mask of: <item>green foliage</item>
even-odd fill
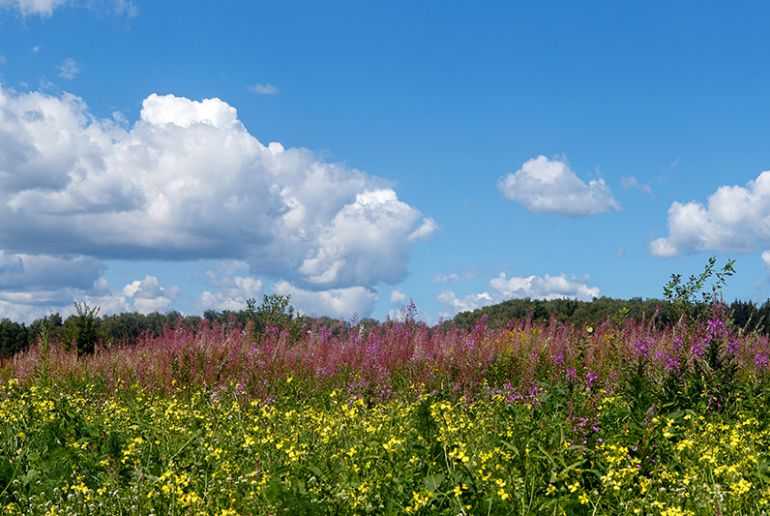
[[[285,330],[293,341],[299,338],[301,331],[301,318],[290,303],[290,295],[269,294],[264,296],[261,304],[257,307],[255,298],[248,299],[246,312],[248,320],[252,323],[255,339],[259,340],[268,333]]]
[[[8,357],[26,348],[30,343],[30,331],[24,324],[13,322],[6,318],[0,320],[0,358]]]
[[[98,341],[97,320],[97,316],[100,309],[97,305],[92,307],[85,302],[79,303],[75,300],[74,304],[77,315],[75,317],[74,342],[79,356],[92,354]]]
[[[702,273],[698,275],[691,275],[685,282],[680,274],[672,274],[671,279],[663,288],[664,297],[673,307],[678,316],[690,319],[703,317],[711,304],[721,301],[721,291],[726,282],[726,278],[734,274],[734,266],[735,260],[728,260],[720,270],[715,269],[717,261],[716,257],[710,257]],[[709,288],[708,282],[713,277],[714,279]]]
[[[600,324],[607,321],[620,326],[625,320],[650,321],[658,328],[667,326],[676,320],[671,305],[667,302],[656,299],[633,298],[629,299],[617,299],[606,297],[601,297],[588,301],[565,299],[544,300],[532,299],[514,299],[468,312],[462,312],[456,315],[453,321],[460,328],[471,328],[486,315],[490,328],[501,328],[512,322],[528,319],[535,321],[546,321],[553,317],[560,322],[569,322],[578,327]],[[767,311],[770,315],[770,304]]]

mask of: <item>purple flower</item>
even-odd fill
[[[727,349],[728,353],[732,354],[733,355],[737,355],[740,345],[740,344],[739,340],[735,338],[731,338],[728,342]]]
[[[725,329],[724,322],[720,319],[710,319],[707,324],[707,328],[708,340],[715,338],[721,337],[724,333]]]
[[[650,341],[646,339],[638,339],[634,345],[634,350],[635,354],[638,359],[643,359],[647,358],[649,353],[650,347]]]
[[[769,364],[768,353],[759,351],[755,354],[754,361],[755,367],[758,369],[767,369]]]
[[[598,378],[598,374],[592,371],[588,370],[586,373],[586,388],[591,389]]]
[[[669,373],[674,372],[678,372],[680,367],[680,363],[679,359],[675,354],[671,353],[667,353],[665,356],[665,370]]]
[[[705,341],[698,339],[691,344],[690,351],[690,356],[694,359],[702,359],[705,349]]]

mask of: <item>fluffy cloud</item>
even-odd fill
[[[770,171],[764,171],[754,180],[750,181],[744,186],[721,186],[709,197],[706,205],[696,202],[673,202],[668,211],[668,222],[669,236],[654,240],[650,245],[651,253],[656,256],[666,257],[707,250],[720,251],[747,252],[770,245]]]
[[[488,305],[515,298],[550,299],[570,298],[587,301],[599,296],[599,289],[588,285],[584,279],[569,278],[563,274],[556,276],[546,274],[542,277],[532,275],[525,277],[508,277],[505,273],[501,273],[489,282],[490,290],[459,297],[451,290],[441,292],[437,297],[437,301],[447,309],[443,316],[450,316],[463,311],[470,311]]]
[[[142,313],[161,312],[168,308],[179,293],[179,289],[175,287],[168,289],[162,287],[156,277],[147,275],[143,280],[137,280],[124,286],[123,291],[126,300],[130,303],[134,310]]]
[[[279,281],[274,287],[274,293],[291,296],[292,303],[301,313],[309,315],[325,315],[342,319],[349,319],[353,316],[366,317],[370,315],[374,308],[377,298],[376,293],[369,289],[359,286],[346,288],[317,291],[301,289],[285,281]]]
[[[770,250],[766,250],[762,252],[761,257],[763,263],[765,267],[768,271],[770,274]]]
[[[438,293],[437,301],[449,311],[441,315],[452,315],[460,312],[471,311],[486,305],[493,304],[495,301],[491,294],[487,292],[483,292],[470,294],[463,297],[458,297],[454,291],[449,290]]]
[[[491,280],[490,285],[502,298],[526,298],[549,299],[570,298],[588,301],[599,295],[599,289],[595,287],[589,287],[584,281],[568,278],[564,275],[552,276],[547,274],[543,277],[538,277],[533,275],[525,277],[515,277],[507,278],[505,273],[500,273],[498,277]]]
[[[404,302],[407,298],[407,295],[398,289],[395,289],[391,292],[390,299],[391,304],[397,305]]]
[[[85,256],[62,257],[43,255],[16,254],[0,251],[0,317],[28,321],[54,311],[62,311],[71,307],[74,299],[81,300],[90,295],[102,295],[109,294],[101,275],[105,266],[97,260]]]
[[[120,293],[112,293],[103,274],[105,266],[101,261],[85,256],[60,256],[17,254],[0,251],[0,317],[27,322],[56,311],[66,316],[73,312],[73,301],[83,301],[101,307],[101,313],[108,314],[123,311],[136,311],[144,313],[167,310],[180,291],[177,287],[167,288],[161,286],[155,277],[149,276],[126,285]]]
[[[0,220],[0,248],[28,254],[84,255],[100,259],[160,259],[183,260],[210,258],[245,260],[253,273],[289,280],[295,288],[336,292],[326,296],[339,307],[342,299],[369,299],[371,287],[381,282],[393,283],[405,278],[409,243],[433,234],[435,222],[401,200],[387,183],[341,164],[325,162],[310,150],[284,147],[276,142],[264,145],[245,130],[234,108],[219,99],[196,101],[170,95],[150,95],[143,102],[139,120],[132,126],[94,117],[80,98],[67,94],[52,96],[37,92],[19,94],[0,87]]]
[[[197,305],[200,309],[227,310],[237,311],[242,310],[246,307],[246,301],[251,298],[259,300],[263,286],[261,280],[245,275],[231,275],[248,268],[247,264],[240,262],[233,262],[226,274],[220,276],[211,270],[207,272],[210,285],[215,289],[203,291],[198,297]]]
[[[554,213],[572,216],[591,215],[620,210],[620,205],[614,198],[603,179],[590,180],[587,184],[572,171],[566,162],[558,160],[551,160],[541,155],[524,163],[519,170],[500,179],[497,186],[508,200],[519,202],[528,210],[540,213]]]

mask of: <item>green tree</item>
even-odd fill
[[[97,322],[96,318],[100,309],[97,305],[92,307],[85,302],[79,303],[75,300],[74,304],[77,315],[75,318],[75,333],[74,338],[78,356],[88,355],[93,353],[98,339]]]
[[[248,319],[252,322],[255,339],[259,340],[270,331],[279,331],[284,330],[288,331],[293,341],[299,338],[301,330],[301,318],[290,303],[290,295],[269,294],[271,295],[264,295],[261,305],[257,306],[254,298],[247,299],[247,313]]]
[[[707,313],[709,306],[721,300],[721,292],[726,282],[726,278],[734,274],[734,266],[735,260],[730,260],[719,270],[715,269],[717,261],[716,257],[710,257],[702,273],[698,275],[692,275],[684,282],[680,274],[672,274],[671,279],[663,288],[664,298],[673,305],[678,317],[690,320],[703,316]],[[708,289],[708,283],[713,276],[713,282]]]

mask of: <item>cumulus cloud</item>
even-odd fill
[[[453,315],[459,312],[474,310],[490,304],[499,303],[509,299],[531,298],[536,299],[556,299],[565,298],[589,301],[598,296],[600,292],[598,288],[589,286],[586,279],[570,278],[563,274],[556,276],[547,274],[542,277],[532,275],[524,277],[508,277],[505,273],[501,273],[489,282],[490,287],[489,291],[484,291],[460,297],[452,290],[442,291],[437,297],[437,301],[448,310],[442,315]]]
[[[0,296],[5,291],[23,289],[51,289],[68,288],[84,290],[91,289],[99,279],[105,267],[100,261],[84,256],[60,257],[44,255],[12,254],[0,250]]]
[[[404,302],[407,298],[407,295],[398,289],[395,289],[391,292],[390,299],[391,304],[397,305]]]
[[[587,183],[580,179],[570,168],[566,162],[557,159],[551,160],[541,155],[524,163],[520,169],[500,179],[498,187],[506,199],[520,203],[530,211],[541,213],[554,213],[572,216],[585,216],[620,210],[620,204],[615,200],[603,179],[591,180]]]
[[[179,294],[179,290],[176,286],[169,289],[162,287],[157,278],[148,274],[143,280],[136,280],[124,286],[123,291],[125,297],[133,307],[133,309],[141,313],[147,313],[165,311]]]
[[[0,87],[0,220],[0,247],[28,254],[59,254],[91,256],[97,259],[150,259],[189,260],[205,258],[245,260],[253,273],[288,280],[294,288],[324,291],[337,308],[348,299],[370,300],[372,287],[381,282],[394,283],[405,278],[409,244],[434,232],[435,222],[401,200],[387,182],[341,164],[326,162],[310,150],[261,143],[246,130],[233,107],[218,98],[196,101],[171,95],[150,95],[143,102],[139,120],[131,126],[93,116],[82,99],[66,93],[58,97],[37,92],[17,93]]]
[[[253,93],[261,95],[274,95],[278,94],[280,90],[277,86],[267,83],[257,83],[246,88]]]
[[[748,252],[770,245],[770,171],[764,171],[754,180],[747,182],[745,186],[721,186],[708,199],[706,205],[694,201],[685,203],[673,202],[668,211],[668,236],[654,240],[650,245],[650,252],[656,256],[667,257],[707,250],[717,251]]]
[[[72,307],[73,300],[82,300],[91,295],[102,295],[109,294],[102,276],[104,266],[100,261],[84,256],[61,257],[57,256],[20,254],[0,251],[0,318],[8,318],[28,322],[34,319],[55,311],[64,311]]]
[[[118,293],[112,293],[103,274],[105,266],[101,261],[85,256],[61,256],[20,254],[0,251],[0,317],[27,322],[57,311],[66,317],[74,312],[73,301],[83,301],[100,307],[102,315],[124,311],[136,311],[144,313],[167,310],[179,293],[178,287],[164,288],[155,276],[151,276],[129,283]]]
[[[209,283],[215,289],[203,291],[198,297],[197,305],[200,309],[226,310],[236,311],[243,310],[246,306],[246,301],[251,298],[259,299],[262,293],[263,285],[259,279],[245,275],[232,274],[248,268],[247,264],[240,262],[233,262],[234,265],[224,267],[230,269],[225,275],[219,275],[212,271],[208,271]]]
[[[273,288],[274,292],[281,295],[290,295],[292,304],[302,313],[313,316],[325,315],[341,319],[349,319],[355,315],[361,317],[368,317],[372,312],[378,297],[373,290],[359,286],[345,288],[322,290],[318,291],[299,288],[285,281],[278,281]]]
[[[82,70],[82,66],[76,61],[72,58],[68,57],[57,67],[58,71],[58,76],[63,79],[68,80],[73,80]]]
[[[449,310],[443,315],[450,315],[465,311],[471,311],[486,305],[493,304],[495,301],[492,295],[488,292],[473,293],[459,298],[453,290],[447,290],[439,293],[437,297],[437,301]]]

